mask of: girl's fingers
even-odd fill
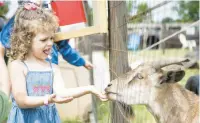
[[[90,88],[91,92],[95,95],[102,101],[107,101],[108,99],[107,95],[102,93],[95,88],[94,86],[90,86]]]
[[[55,98],[56,96],[56,94],[52,94],[51,93],[50,98]]]
[[[109,98],[105,99],[99,99],[104,102],[109,100],[107,99]]]
[[[108,101],[108,99],[107,95],[103,94],[100,94],[99,97],[101,101]]]
[[[101,94],[101,98],[106,99],[108,98],[107,95],[103,94]]]
[[[53,103],[54,102],[53,99],[54,98],[56,97],[56,94],[52,94],[50,95],[46,95],[48,99],[49,103]]]
[[[93,64],[88,61],[85,62],[87,63],[83,66],[88,69],[92,69],[93,68]]]

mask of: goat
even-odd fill
[[[188,60],[182,60],[180,61],[175,61],[160,63],[161,64],[153,63],[145,63],[141,64],[131,71],[119,77],[111,82],[105,90],[109,99],[114,101],[118,101],[122,103],[130,105],[141,104],[145,105],[152,114],[157,122],[158,123],[198,123],[199,116],[198,111],[199,113],[199,103],[198,96],[191,92],[187,90],[177,83],[176,82],[180,81],[184,77],[185,73],[183,70],[177,70],[165,71],[162,69],[163,67],[175,64],[180,64]]]

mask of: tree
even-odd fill
[[[112,80],[116,78],[117,76],[127,72],[130,69],[128,65],[128,54],[123,52],[119,52],[111,49],[117,49],[121,51],[127,51],[127,26],[126,24],[120,27],[117,27],[121,24],[122,24],[126,23],[127,11],[126,5],[128,5],[122,1],[109,1],[108,4],[108,14],[110,18],[108,19],[109,29],[109,64],[111,72],[110,73],[110,79]],[[119,104],[113,101],[111,111],[112,119],[111,123],[129,123],[126,118],[128,116],[133,116],[133,114],[132,107],[127,105],[121,104]],[[117,5],[119,6],[114,9],[110,9],[114,6],[116,6]],[[125,118],[124,116],[125,114]]]
[[[184,1],[179,1],[178,3],[178,7],[175,7],[174,10],[176,10],[178,13],[180,17],[181,18],[176,21],[180,22],[190,22],[199,20],[199,1],[186,1],[188,2]]]
[[[137,14],[141,13],[148,10],[148,6],[147,3],[142,3],[138,5]],[[146,20],[147,20],[147,15],[140,15],[142,16],[138,17],[134,20],[132,21],[135,23],[140,23]],[[148,20],[150,19],[149,17]]]
[[[169,17],[168,17],[167,17],[163,19],[162,22],[163,23],[171,23],[175,21],[171,18]]]
[[[83,1],[85,10],[86,11],[85,15],[86,14],[87,21],[87,25],[90,26],[94,25],[93,24],[93,10],[92,9],[89,5],[88,1]]]
[[[8,7],[9,2],[0,2],[0,32],[3,26],[4,26],[5,20],[6,20],[5,15],[8,11],[9,10]]]
[[[135,5],[134,1],[131,1],[127,0],[126,2],[126,6],[128,14],[128,16],[131,16],[132,11],[134,7],[134,3]]]
[[[9,2],[3,2],[5,3],[1,3],[0,10],[0,17],[6,18],[4,17],[6,13],[7,13],[9,9],[8,6]]]

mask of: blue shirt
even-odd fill
[[[58,64],[58,53],[59,51],[63,58],[64,59],[71,64],[77,66],[81,66],[85,65],[85,60],[79,55],[77,51],[76,51],[72,48],[71,47],[68,43],[68,40],[63,40],[57,43],[54,43],[52,50],[52,63]],[[3,46],[8,49],[9,47],[10,49],[10,38],[13,28],[14,22],[14,18],[13,16],[3,28],[1,32],[0,33],[0,41]]]

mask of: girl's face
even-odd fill
[[[33,38],[31,50],[31,54],[37,58],[40,59],[45,60],[48,56],[49,55],[51,54],[51,51],[53,43],[53,39],[54,33],[44,32],[46,33],[42,32],[44,33],[37,33],[35,37]]]

